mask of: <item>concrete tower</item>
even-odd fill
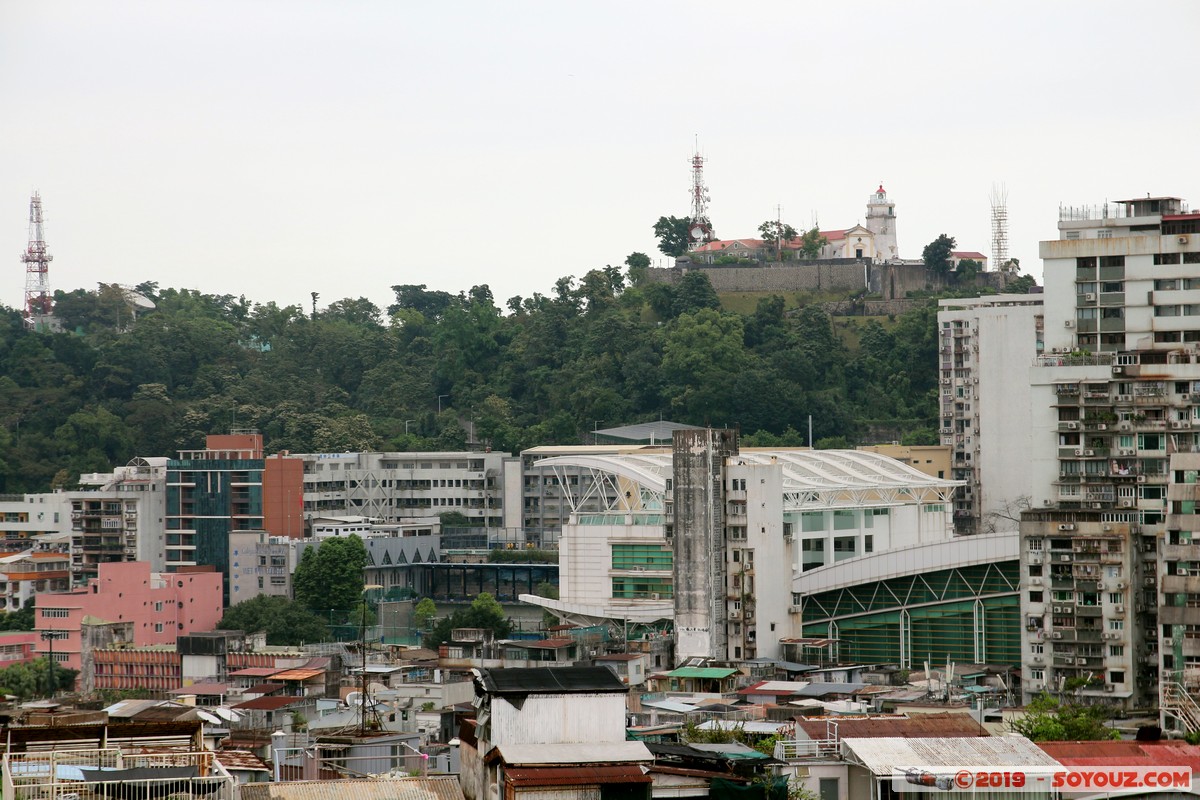
[[[728,658],[725,544],[725,471],[727,458],[738,453],[738,434],[732,430],[690,429],[674,431],[673,444],[673,554],[676,649],[677,660],[695,657]]]
[[[896,233],[895,203],[889,201],[884,187],[881,183],[876,192],[869,197],[865,227],[874,234],[876,255],[877,260],[888,261],[899,258]]]

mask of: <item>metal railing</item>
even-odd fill
[[[2,800],[97,800],[101,798],[118,798],[122,800],[147,800],[169,796],[218,800],[234,800],[234,780],[211,752],[140,754],[125,754],[118,748],[88,749],[8,753],[3,757]]]
[[[785,761],[815,758],[825,758],[836,757],[840,755],[840,744],[838,739],[818,739],[816,740],[780,740],[775,742],[774,758]]]

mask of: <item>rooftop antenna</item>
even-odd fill
[[[52,309],[52,298],[49,282],[49,263],[53,257],[48,252],[44,237],[42,205],[39,192],[34,191],[31,197],[29,215],[29,238],[26,251],[22,255],[21,260],[26,266],[26,278],[24,312],[24,321],[27,328],[36,330],[45,325]]]
[[[1005,184],[993,184],[990,197],[991,210],[992,242],[991,261],[993,270],[1000,270],[1008,264],[1008,226],[1007,203],[1007,190]]]

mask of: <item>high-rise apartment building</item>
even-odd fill
[[[961,534],[1016,531],[1021,511],[1029,508],[1032,487],[1026,463],[1031,444],[1029,422],[1030,389],[1025,378],[1031,362],[1043,349],[1043,301],[1040,295],[1003,294],[977,298],[941,300],[938,314],[941,442],[952,449],[953,478],[966,482],[956,495],[954,513],[956,531]]]
[[[1027,695],[1043,689],[1074,692],[1084,700],[1142,705],[1158,701],[1160,671],[1184,668],[1187,655],[1159,623],[1159,605],[1174,606],[1189,586],[1160,588],[1171,456],[1200,449],[1195,426],[1200,420],[1200,214],[1189,212],[1178,197],[1148,197],[1084,208],[1061,208],[1058,239],[1040,243],[1045,288],[1044,350],[1028,369],[1032,436],[1027,469],[1033,483],[1032,510],[1022,517],[1024,653],[1023,672]],[[1175,574],[1200,562],[1181,558],[1171,561]],[[1190,525],[1190,513],[1175,518]]]

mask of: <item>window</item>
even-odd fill
[[[1044,670],[1040,669],[1030,669],[1030,677],[1031,681],[1044,681]]]
[[[155,632],[158,633],[162,633],[164,629],[164,627],[163,623],[156,623],[155,626]]]
[[[69,617],[69,611],[66,609],[43,608],[39,610],[42,618],[56,618],[60,619]]]
[[[1032,643],[1031,646],[1031,654],[1044,654],[1044,645],[1041,643]]]
[[[1035,603],[1039,603],[1043,602],[1043,591],[1029,591],[1029,602]]]
[[[1124,622],[1121,620],[1108,620],[1108,629],[1111,631],[1122,631],[1124,628]]]
[[[1108,652],[1109,657],[1124,657],[1125,653],[1125,645],[1109,645]]]
[[[160,612],[163,610],[164,604],[162,601],[156,601],[154,605],[154,609],[156,612]]]
[[[673,552],[657,544],[612,544],[612,568],[619,570],[671,570],[673,563]]]
[[[1125,678],[1124,671],[1111,671],[1110,674],[1110,683],[1116,684],[1120,684],[1125,682]]]
[[[1111,604],[1121,604],[1123,601],[1123,595],[1118,592],[1109,592],[1108,595],[1108,602]]]
[[[825,516],[824,512],[816,511],[818,512],[804,512],[801,516],[801,528],[802,532],[815,532],[825,530]]]

